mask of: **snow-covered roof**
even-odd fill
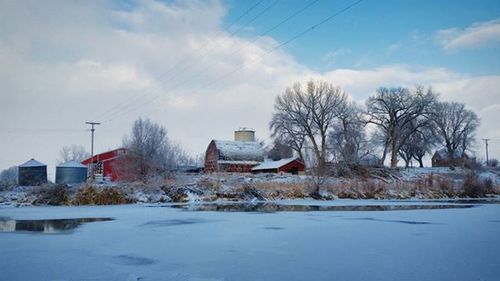
[[[219,160],[218,163],[221,164],[226,164],[243,165],[257,165],[261,163],[262,162],[256,161],[247,161],[229,160]]]
[[[219,156],[219,160],[234,161],[247,161],[262,162],[264,159],[264,151],[262,147],[258,142],[252,141],[233,141],[213,140],[217,148]]]
[[[86,168],[88,167],[84,165],[77,161],[72,160],[59,165],[57,167],[75,168]]]
[[[293,158],[287,158],[276,161],[266,161],[257,166],[251,169],[254,170],[262,170],[277,169],[283,166],[288,164],[293,161],[297,159],[296,157],[291,157]]]
[[[46,165],[32,158],[28,161],[18,166],[21,167],[41,167],[46,166]]]
[[[443,148],[435,152],[443,159],[447,159],[448,157],[448,152],[446,148]],[[454,152],[453,157],[454,159],[458,159],[463,157],[464,156],[464,152],[462,150],[458,149]]]

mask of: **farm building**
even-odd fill
[[[70,161],[56,166],[56,183],[73,184],[81,183],[86,181],[88,174],[87,166],[84,165],[76,161]]]
[[[47,166],[44,164],[34,159],[30,159],[30,160],[26,162],[18,167],[18,184],[24,186],[33,186],[40,185],[47,182]]]
[[[435,152],[431,160],[432,160],[432,167],[447,167],[451,164],[455,166],[463,166],[465,162],[465,161],[469,159],[469,157],[465,152],[461,151],[455,151],[454,155],[453,155],[451,160],[449,159],[447,149],[443,148]]]
[[[96,155],[83,161],[82,160],[82,164],[88,166],[93,164],[93,169],[89,169],[89,173],[93,170],[94,177],[99,178],[104,180],[115,181],[121,179],[120,175],[119,170],[117,166],[117,159],[126,153],[126,148],[119,148],[114,150],[113,150]]]
[[[264,161],[264,151],[261,145],[255,141],[255,132],[247,129],[243,129],[234,132],[234,141],[212,140],[208,145],[205,156],[205,172],[251,172],[253,167],[257,166]]]
[[[301,173],[305,171],[305,166],[303,162],[297,158],[288,158],[275,161],[266,161],[252,168],[252,172],[257,173],[286,173],[297,174]]]
[[[380,166],[380,158],[375,155],[371,154],[369,154],[362,156],[359,160],[359,165],[367,167],[375,167]]]

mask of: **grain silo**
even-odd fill
[[[56,183],[67,184],[75,184],[85,182],[87,178],[87,167],[84,165],[76,161],[69,161],[56,167]]]
[[[234,132],[234,140],[237,141],[255,141],[255,131],[251,129],[247,128],[240,128],[240,129]]]
[[[34,159],[31,159],[18,167],[18,184],[24,186],[33,186],[42,184],[47,182],[47,166],[44,164]]]

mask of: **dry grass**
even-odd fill
[[[484,197],[491,194],[498,194],[498,188],[495,188],[493,183],[491,179],[487,179],[483,180],[474,175],[470,174],[465,177],[465,179],[463,183],[462,196],[475,198]]]
[[[252,186],[263,193],[265,197],[271,200],[284,199],[288,199],[303,198],[308,197],[310,189],[308,185],[304,183],[288,183],[266,182],[257,182],[252,184]]]
[[[38,189],[34,192],[37,198],[33,202],[34,205],[51,205],[55,206],[64,205],[70,205],[71,201],[71,198],[68,191],[68,186],[64,185],[45,184]]]
[[[215,192],[219,191],[221,187],[221,181],[216,179],[216,178],[205,177],[201,177],[197,182],[197,184],[198,186],[209,190]]]
[[[90,185],[80,188],[77,192],[73,202],[76,205],[114,205],[132,203],[124,194],[121,189],[117,188],[107,187],[102,189],[98,189]]]

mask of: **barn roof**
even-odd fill
[[[126,151],[127,149],[123,147],[115,149],[109,151],[94,155],[93,157],[90,157],[82,161],[81,163],[85,165],[89,164],[91,161],[92,159],[95,163],[95,161],[107,161],[115,158],[119,156],[119,154]]]
[[[264,151],[262,147],[258,142],[252,141],[233,141],[213,140],[218,151],[219,156],[219,160],[231,161],[260,162],[264,161]]]
[[[287,158],[276,161],[268,161],[264,162],[257,166],[251,169],[254,171],[257,170],[264,170],[277,169],[294,161],[298,159],[299,158],[293,157],[291,158]]]
[[[443,148],[439,150],[434,153],[440,156],[439,157],[443,159],[447,159],[448,157],[448,152],[446,148]],[[459,159],[463,157],[464,157],[465,154],[463,150],[458,149],[454,151],[453,158],[455,159]]]
[[[20,165],[19,167],[42,167],[47,165],[45,164],[44,164],[32,158],[28,161]]]
[[[60,167],[75,168],[86,168],[88,167],[84,165],[77,161],[72,160],[59,165],[56,167]]]

